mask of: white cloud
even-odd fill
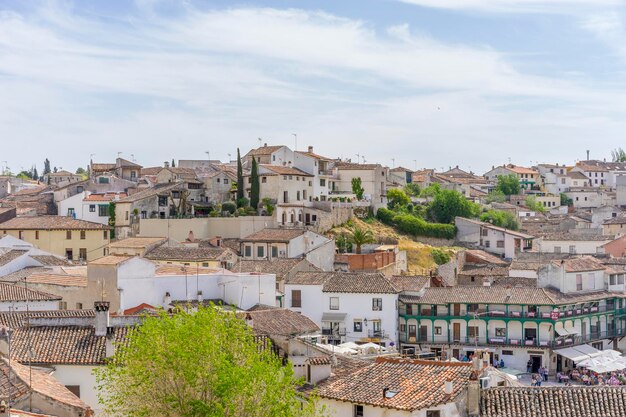
[[[208,149],[222,159],[238,145],[244,149],[256,145],[256,137],[291,144],[291,132],[298,132],[300,144],[313,144],[321,154],[350,157],[359,151],[370,160],[386,163],[405,155],[407,166],[416,158],[422,166],[450,165],[467,158],[474,170],[502,161],[515,150],[510,144],[525,143],[518,151],[536,158],[548,151],[574,156],[577,144],[592,136],[596,145],[610,144],[624,128],[624,115],[614,109],[626,109],[626,97],[620,89],[593,89],[571,80],[523,74],[510,63],[505,54],[487,46],[475,47],[446,43],[420,33],[405,23],[378,30],[366,22],[312,11],[249,8],[203,11],[186,8],[176,17],[159,15],[156,11],[118,18],[79,15],[67,7],[54,7],[54,3],[30,17],[7,12],[0,15],[0,136],[12,139],[3,151],[22,166],[47,157],[66,168],[96,152],[99,160],[113,159],[117,151],[134,154],[141,164],[155,164],[175,157],[198,158]],[[23,152],[23,143],[31,144],[37,152]]]
[[[478,11],[488,13],[545,13],[568,14],[578,13],[603,7],[610,7],[624,5],[624,0],[399,0],[399,1],[420,6],[434,8],[464,11]]]

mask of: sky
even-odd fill
[[[36,165],[40,173],[47,157],[53,166],[73,171],[89,162],[111,162],[119,155],[148,167],[177,159],[219,159],[225,161],[262,143],[283,144],[304,151],[309,144],[319,154],[388,165],[442,170],[454,165],[480,174],[498,164],[574,163],[590,152],[592,159],[610,158],[610,151],[626,144],[626,0],[366,0],[170,1],[166,0],[46,1],[0,0],[0,163],[15,172]]]

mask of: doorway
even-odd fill
[[[420,328],[420,341],[425,341],[427,340],[428,328],[426,325],[421,325]]]
[[[532,373],[537,373],[539,369],[542,365],[542,356],[535,355],[531,355],[530,358],[530,359],[532,363],[532,367],[531,369]]]
[[[460,323],[453,323],[453,341],[455,342],[459,342],[461,337],[460,334]]]

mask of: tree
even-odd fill
[[[405,185],[404,190],[404,191],[408,196],[417,197],[420,195],[420,188],[418,184],[416,183],[409,183]]]
[[[31,172],[23,170],[19,174],[18,173],[16,177],[21,179],[26,180],[32,179],[32,175]]]
[[[50,162],[47,158],[46,158],[44,162],[44,167],[43,174],[44,176],[51,173]]]
[[[457,216],[466,218],[477,217],[479,210],[479,206],[478,205],[467,200],[463,195],[456,191],[443,189],[437,194],[429,205],[428,210],[428,216],[434,221],[440,223],[451,223]]]
[[[395,210],[405,208],[411,201],[404,191],[397,189],[390,189],[387,191],[388,205],[388,209]]]
[[[450,261],[451,257],[449,253],[437,248],[433,248],[431,251],[431,256],[432,254],[433,259],[437,265],[442,265],[447,263]]]
[[[252,330],[241,317],[230,311],[210,306],[193,313],[180,312],[170,315],[163,312],[159,317],[146,317],[141,325],[129,330],[125,343],[116,346],[115,354],[107,364],[96,371],[98,397],[107,414],[118,416],[141,417],[168,417],[172,416],[191,417],[238,417],[243,416],[276,417],[315,416],[314,399],[303,398],[297,391],[299,384],[294,377],[291,365],[283,367],[282,360],[270,347],[262,348]]]
[[[506,195],[501,191],[496,189],[488,193],[488,194],[485,198],[485,203],[488,204],[495,202],[500,203],[502,203],[506,201]]]
[[[237,150],[237,201],[244,197],[244,186],[243,169],[241,160],[240,155],[240,151],[238,147]]]
[[[172,168],[175,168],[176,167],[174,158],[172,158],[171,165]]]
[[[487,222],[499,227],[503,227],[512,230],[519,230],[519,224],[515,216],[508,212],[497,210],[489,210],[480,215],[480,221]]]
[[[250,206],[256,210],[259,204],[260,190],[260,186],[258,172],[258,168],[257,163],[255,159],[252,160],[251,175],[251,183]]]
[[[432,183],[434,184],[431,184],[427,187],[421,190],[419,197],[424,198],[433,197],[441,191],[441,189],[440,184],[436,183]]]
[[[111,229],[110,230],[110,236],[111,240],[115,239],[115,235],[116,211],[116,203],[114,202],[110,202],[108,207],[109,217],[108,223]]]
[[[374,234],[371,229],[364,229],[358,226],[354,225],[348,229],[348,241],[356,246],[356,253],[360,255],[362,245],[375,242]]]
[[[78,167],[75,173],[78,175],[80,175],[83,179],[87,179],[89,176],[87,170],[81,167]]]
[[[352,187],[352,191],[356,196],[357,200],[359,200],[359,201],[363,199],[364,189],[362,186],[362,181],[360,177],[354,177],[356,178],[352,178],[351,183]]]
[[[520,190],[520,185],[519,180],[515,174],[511,174],[507,175],[501,175],[497,177],[497,184],[495,190],[496,190],[507,196],[519,194]]]
[[[613,162],[626,162],[626,153],[621,147],[615,149],[611,151],[611,154]]]
[[[538,202],[534,196],[527,196],[525,200],[525,206],[534,211],[541,212],[541,213],[545,212],[545,208],[542,204]]]
[[[560,205],[563,206],[570,206],[573,204],[573,200],[566,195],[565,193],[561,193],[560,196]]]
[[[32,171],[32,179],[35,180],[39,181],[39,177],[38,172],[36,166],[33,166]]]
[[[264,197],[261,202],[266,211],[266,212],[268,216],[272,216],[275,210],[275,205],[273,204],[271,199],[267,197]]]
[[[58,171],[57,167],[55,166],[53,169],[53,173],[57,173]]]

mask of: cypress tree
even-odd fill
[[[175,162],[175,161],[173,158],[171,162],[171,167],[174,168],[176,167]]]
[[[44,162],[44,168],[43,175],[50,174],[51,172],[50,165],[50,161],[46,158]]]
[[[250,204],[252,208],[256,210],[258,207],[259,202],[260,186],[258,174],[258,169],[257,164],[254,158],[252,162],[251,173],[251,193]]]

